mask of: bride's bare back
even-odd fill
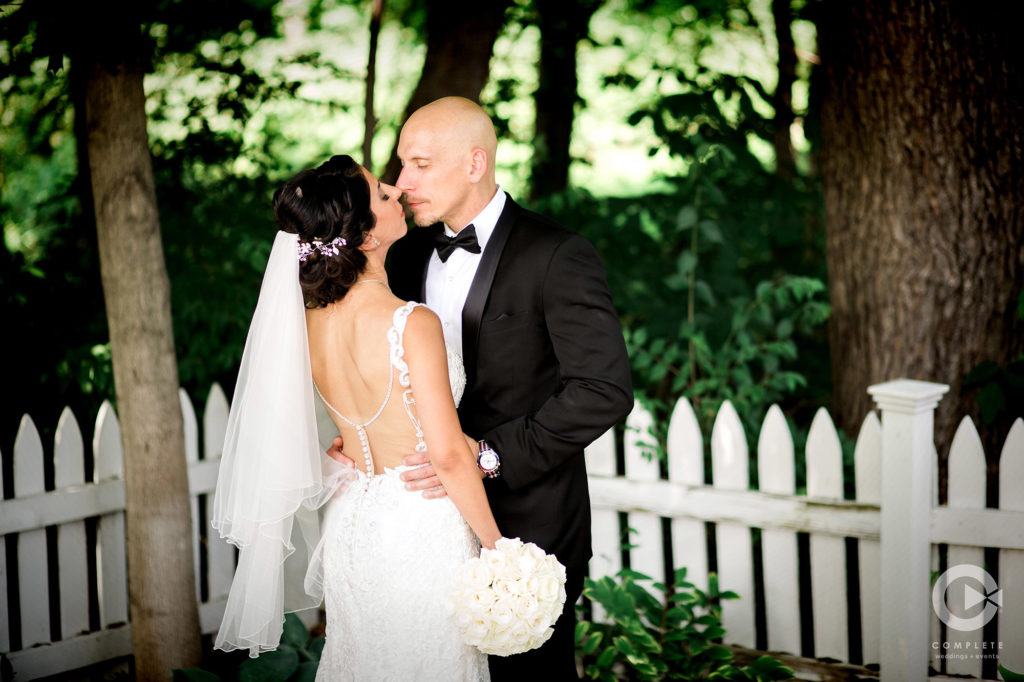
[[[375,472],[400,465],[404,457],[413,453],[417,440],[415,428],[405,410],[397,371],[392,368],[387,334],[393,323],[394,312],[405,302],[393,295],[385,285],[375,280],[366,280],[353,288],[343,300],[331,306],[305,311],[313,379],[323,398],[350,422],[361,425],[373,419],[365,428]],[[346,452],[361,470],[366,471],[358,430],[328,409],[346,445]],[[442,355],[436,362],[447,362]]]

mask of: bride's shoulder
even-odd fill
[[[441,323],[437,315],[425,305],[407,302],[396,311],[396,317],[403,313],[406,318],[404,335],[407,346],[410,341],[416,344],[429,343],[440,339],[443,345],[443,337]]]

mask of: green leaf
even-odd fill
[[[308,661],[299,664],[298,668],[294,674],[288,680],[288,682],[315,682],[318,666],[318,662],[312,661]]]
[[[982,387],[978,392],[976,396],[976,400],[979,406],[982,420],[984,426],[989,426],[996,420],[1005,407],[1006,404],[1004,390],[996,383],[991,383]]]
[[[281,643],[289,645],[299,649],[304,648],[309,640],[309,633],[299,617],[294,613],[286,613],[281,640]]]
[[[1000,675],[1005,682],[1024,682],[1024,674],[1019,673],[1009,670],[1004,665],[999,665],[998,668]],[[1023,293],[1021,297],[1024,297]]]
[[[698,260],[696,255],[689,251],[683,251],[679,256],[677,260],[677,270],[679,275],[688,275],[696,268]]]
[[[697,209],[693,205],[688,205],[683,207],[678,211],[676,219],[676,228],[681,231],[689,229],[696,225],[699,217]]]
[[[596,661],[596,665],[601,668],[608,668],[616,658],[617,651],[614,647],[610,647],[603,650]]]
[[[221,678],[213,673],[199,669],[184,669],[172,669],[172,678],[173,682],[220,682]]]
[[[325,637],[321,636],[311,642],[307,650],[310,656],[313,660],[320,661],[325,644]]]
[[[279,682],[287,679],[299,668],[299,660],[297,652],[293,649],[279,649],[261,654],[258,658],[245,660],[239,667],[239,682]]]
[[[602,633],[595,633],[586,640],[582,647],[583,654],[588,656],[593,654],[601,644],[603,637]]]

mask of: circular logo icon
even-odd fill
[[[991,620],[1002,605],[1002,593],[996,582],[989,573],[980,567],[967,564],[960,564],[950,568],[938,577],[932,589],[932,603],[934,611],[941,621],[949,627],[959,631],[973,631],[981,628]]]

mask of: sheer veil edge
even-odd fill
[[[223,538],[240,549],[239,560],[214,648],[226,650],[248,649],[251,657],[278,647],[285,613],[319,606],[323,597],[319,508],[357,475],[325,454],[318,439],[303,299],[298,278],[298,235],[277,232],[246,341],[228,421],[214,501],[211,524]]]

